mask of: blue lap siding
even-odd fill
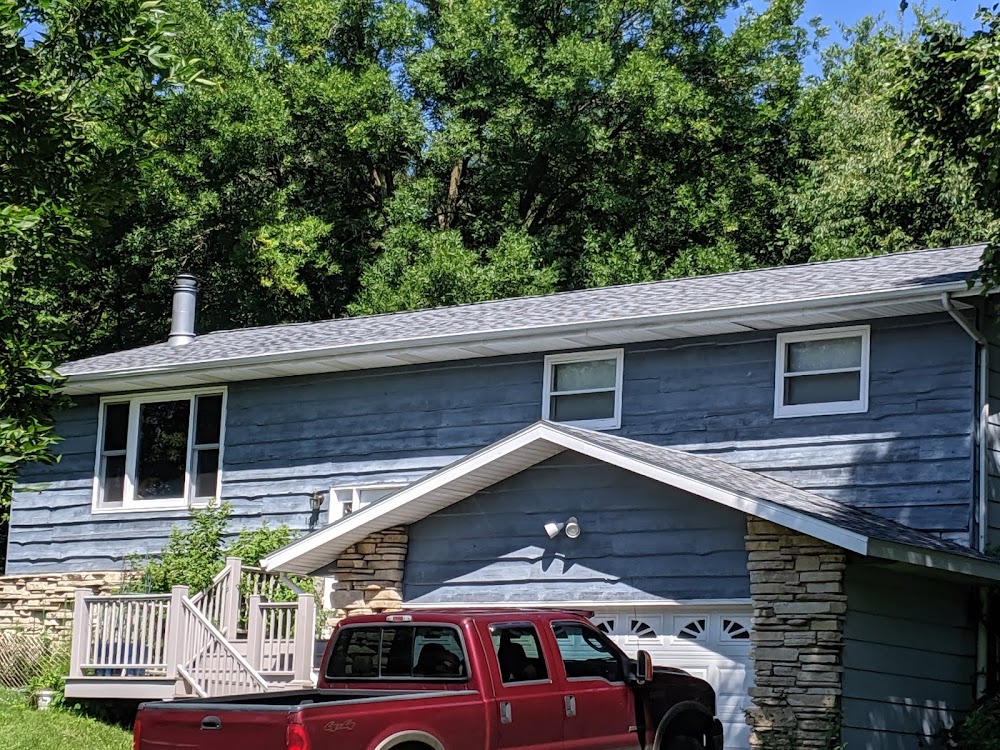
[[[868,413],[783,419],[773,418],[775,332],[636,344],[625,347],[622,436],[713,455],[796,485],[968,543],[973,475],[974,356],[972,342],[949,317],[938,315],[872,321],[870,407]],[[304,531],[325,524],[328,511],[309,513],[309,495],[332,486],[414,480],[541,418],[543,354],[507,357],[229,384],[222,497],[232,504],[237,527],[257,524],[264,519]],[[23,473],[12,510],[8,568],[11,573],[115,568],[129,552],[154,552],[162,546],[171,525],[187,517],[184,511],[92,515],[90,510],[98,411],[97,398],[86,398],[59,419],[61,462],[55,466],[31,466]]]
[[[937,745],[933,734],[952,725],[972,705],[976,668],[976,631],[970,614],[975,594],[972,588],[863,565],[849,565],[847,572],[848,609],[845,624],[842,744],[852,750],[916,750]]]
[[[498,602],[605,602],[647,600],[750,599],[745,546],[746,520],[743,514],[627,471],[567,452],[537,465],[411,525],[403,591],[404,600],[413,603]],[[543,527],[547,522],[563,522],[576,516],[583,532],[576,540],[561,534],[550,540]]]

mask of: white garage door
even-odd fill
[[[655,664],[680,668],[709,682],[717,694],[717,714],[724,725],[726,750],[746,750],[749,746],[749,731],[743,711],[749,706],[748,688],[752,685],[753,675],[750,659],[750,608],[702,611],[677,606],[653,610],[597,610],[593,619],[595,624],[632,656],[641,648],[650,653]]]

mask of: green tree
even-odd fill
[[[175,87],[196,78],[198,71],[168,50],[172,22],[158,0],[108,0],[81,2],[66,0],[0,1],[0,516],[5,516],[15,470],[26,461],[51,460],[51,415],[61,404],[52,363],[61,354],[69,320],[66,294],[76,286],[75,277],[89,262],[86,244],[123,191],[122,177],[145,149],[141,112],[148,110]],[[127,112],[133,117],[130,128],[119,128],[112,140],[104,135],[105,124]],[[105,96],[112,85],[116,96]]]
[[[362,292],[349,310],[364,313],[694,273],[749,267],[768,260],[785,183],[793,172],[794,154],[787,148],[807,35],[796,23],[802,5],[792,0],[775,0],[761,13],[746,12],[730,35],[720,25],[735,4],[711,1],[680,5],[662,0],[457,0],[420,4],[418,17],[423,43],[406,58],[405,76],[428,126],[427,147],[420,152],[412,179],[400,186],[388,207],[390,226],[381,238],[379,259],[361,274]]]
[[[87,353],[159,341],[167,327],[169,279],[183,269],[204,279],[200,323],[207,330],[404,309],[749,266],[774,260],[771,239],[779,227],[786,186],[795,170],[793,119],[807,34],[797,23],[799,0],[775,0],[761,13],[747,12],[729,34],[722,23],[737,4],[728,0],[703,0],[680,7],[667,0],[462,0],[416,3],[399,0],[286,0],[282,3],[175,0],[181,22],[176,42],[183,54],[197,54],[217,88],[183,91],[159,111],[157,155],[141,164],[141,189],[99,238],[96,292],[78,291],[79,311],[92,335],[76,349]]]
[[[210,586],[214,577],[223,570],[226,557],[239,557],[245,566],[257,566],[264,556],[290,543],[296,535],[284,524],[272,528],[265,520],[256,528],[242,530],[234,537],[230,526],[232,509],[226,502],[192,510],[189,522],[184,526],[173,526],[167,543],[162,551],[151,557],[136,554],[129,557],[129,565],[135,576],[128,586],[142,592],[169,592],[173,586],[185,585],[195,594]],[[291,590],[285,590],[283,596],[291,594]]]
[[[1000,140],[997,136],[1000,125],[1000,16],[995,5],[993,9],[981,8],[977,14],[982,27],[967,36],[956,26],[923,22],[917,41],[907,47],[894,80],[893,100],[903,115],[907,133],[907,156],[918,168],[934,173],[953,160],[957,161],[971,178],[972,193],[979,206],[993,221],[988,239],[990,243],[983,256],[982,275],[987,286],[994,287],[1000,283],[1000,259],[998,229],[1000,217]]]
[[[786,261],[825,260],[980,241],[990,232],[990,216],[976,205],[976,189],[967,164],[943,152],[933,165],[910,160],[902,120],[893,99],[900,63],[911,46],[919,43],[918,35],[906,36],[878,19],[866,18],[852,29],[844,29],[845,44],[832,44],[824,51],[822,76],[811,83],[796,113],[803,141],[803,171],[789,197],[790,210],[782,234]]]

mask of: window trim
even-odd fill
[[[196,409],[192,408],[189,413],[188,430],[188,442],[185,469],[185,493],[183,498],[154,501],[135,500],[135,482],[138,466],[139,407],[143,404],[188,399],[194,406],[197,396],[221,395],[218,471],[214,498],[221,501],[222,473],[226,432],[228,389],[222,386],[104,396],[99,399],[97,439],[94,468],[91,509],[92,514],[108,514],[131,513],[146,511],[181,510],[208,506],[213,498],[194,498],[195,482],[193,462],[196,451],[195,434]],[[110,404],[129,404],[129,410],[125,455],[126,460],[122,507],[108,507],[101,505],[101,469],[105,431],[105,420],[106,408]]]
[[[370,490],[389,490],[389,494],[405,487],[411,483],[398,481],[396,482],[383,482],[366,484],[332,485],[329,491],[330,502],[327,516],[329,524],[335,523],[351,514],[344,514],[343,509],[347,504],[340,501],[337,494],[349,491],[352,493],[352,514],[361,509],[359,491]],[[335,509],[340,511],[340,515],[334,515]]]
[[[609,349],[580,352],[574,352],[546,355],[544,361],[542,409],[542,419],[546,421],[554,421],[551,416],[551,403],[553,396],[568,395],[580,393],[602,393],[611,392],[612,388],[590,389],[578,391],[552,392],[554,365],[602,360],[615,360],[616,374],[614,389],[614,416],[610,418],[556,422],[554,423],[596,430],[613,430],[621,428],[624,348]]]
[[[862,413],[867,412],[869,407],[870,355],[870,325],[864,325],[779,333],[776,338],[776,348],[774,394],[774,418],[781,418]],[[814,374],[852,372],[859,372],[859,398],[851,401],[825,402],[806,404],[784,404],[784,389],[786,377],[786,360],[787,344],[802,342],[854,337],[861,338],[861,362],[859,367],[841,368],[811,372]]]

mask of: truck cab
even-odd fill
[[[492,698],[497,748],[559,748],[587,750],[658,747],[666,748],[721,748],[721,725],[715,718],[715,695],[709,684],[680,670],[652,668],[650,658],[641,652],[638,660],[632,660],[586,618],[589,613],[545,610],[464,609],[460,610],[417,611],[354,617],[344,621],[333,634],[325,656],[320,688],[348,689],[377,682],[381,689],[476,689]],[[672,742],[673,734],[684,738]]]

